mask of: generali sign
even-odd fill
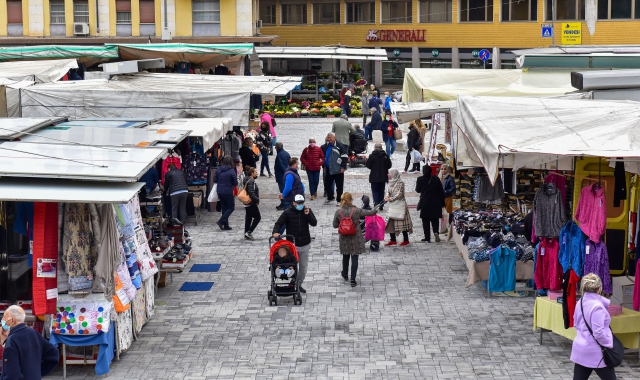
[[[366,40],[370,42],[425,42],[426,30],[422,29],[415,29],[411,30],[369,30],[367,35]]]

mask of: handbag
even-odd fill
[[[397,201],[390,202],[388,207],[387,216],[389,219],[400,220],[404,220],[405,216],[406,208],[406,200],[395,200]]]
[[[212,189],[207,199],[210,203],[219,201],[219,198],[217,192],[217,184],[214,184]]]
[[[250,181],[247,181],[244,186],[242,190],[239,193],[237,197],[243,204],[247,205],[251,203],[252,201],[246,189],[249,182]]]
[[[622,363],[624,356],[624,347],[622,343],[612,332],[613,344],[612,348],[605,347],[600,344],[595,337],[591,328],[587,322],[584,315],[583,302],[583,297],[580,301],[583,319],[591,335],[596,342],[600,347],[603,355],[603,359],[607,367],[618,367]]]
[[[403,134],[401,130],[397,129],[394,129],[393,131],[393,135],[395,140],[401,140],[403,138]]]

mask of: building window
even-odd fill
[[[503,0],[502,5],[502,10],[501,21],[537,21],[537,4],[538,0]]]
[[[638,18],[639,9],[640,5],[640,1],[636,0],[598,0],[597,5],[598,19],[629,19],[633,18],[633,9],[635,4],[635,18]]]
[[[116,24],[131,24],[131,0],[116,0]]]
[[[50,1],[50,24],[65,24],[65,8],[64,1],[58,0],[54,1]]]
[[[9,0],[6,2],[7,6],[7,24],[23,24],[22,11],[22,1]]]
[[[282,4],[281,7],[281,24],[284,25],[303,24],[307,24],[307,4]]]
[[[420,2],[419,7],[419,19],[420,23],[452,23],[452,0],[425,0]]]
[[[313,9],[313,24],[336,24],[340,23],[340,3],[320,3],[318,4],[314,4]]]
[[[489,22],[493,21],[493,0],[460,0],[460,22]]]
[[[260,20],[262,20],[263,25],[276,25],[276,4],[263,4],[261,1],[259,10],[260,16]]]
[[[555,0],[555,5],[556,9],[555,16],[555,20],[585,20],[585,0]],[[551,22],[552,19],[552,0],[546,0],[546,19]]]
[[[84,23],[89,24],[89,9],[87,1],[74,1],[73,6],[74,4],[74,23]]]
[[[193,23],[220,23],[220,1],[204,0],[193,0]]]
[[[139,0],[140,14],[140,24],[155,24],[155,5],[154,0]]]
[[[354,3],[346,3],[346,23],[375,23],[375,2],[362,3],[356,2]]]
[[[382,1],[381,3],[382,23],[412,23],[412,1]]]

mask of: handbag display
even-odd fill
[[[612,348],[605,347],[600,344],[595,337],[591,328],[587,322],[584,315],[583,302],[583,298],[580,301],[583,319],[591,335],[596,342],[600,347],[603,355],[603,359],[607,367],[618,367],[622,362],[624,358],[624,347],[622,343],[612,332],[613,344]]]
[[[217,184],[214,184],[212,189],[207,199],[210,203],[219,201],[219,198],[217,192]]]
[[[387,216],[390,219],[398,220],[402,220],[405,218],[406,206],[406,200],[395,200],[397,201],[390,202],[388,207]]]
[[[251,203],[252,201],[246,189],[247,186],[249,181],[247,181],[244,186],[242,190],[239,193],[237,197],[243,204],[247,205]]]
[[[393,131],[393,135],[395,140],[401,140],[403,138],[403,134],[401,130],[399,129],[394,129]]]

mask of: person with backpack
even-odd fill
[[[340,253],[343,255],[341,276],[345,281],[349,281],[348,271],[349,267],[349,261],[351,261],[351,270],[350,283],[351,287],[357,286],[356,278],[358,266],[358,255],[365,252],[365,243],[363,233],[360,227],[360,219],[366,216],[372,216],[377,214],[377,210],[364,210],[353,205],[353,198],[350,192],[344,192],[342,196],[339,209],[335,211],[333,222],[333,227],[338,229]]]

